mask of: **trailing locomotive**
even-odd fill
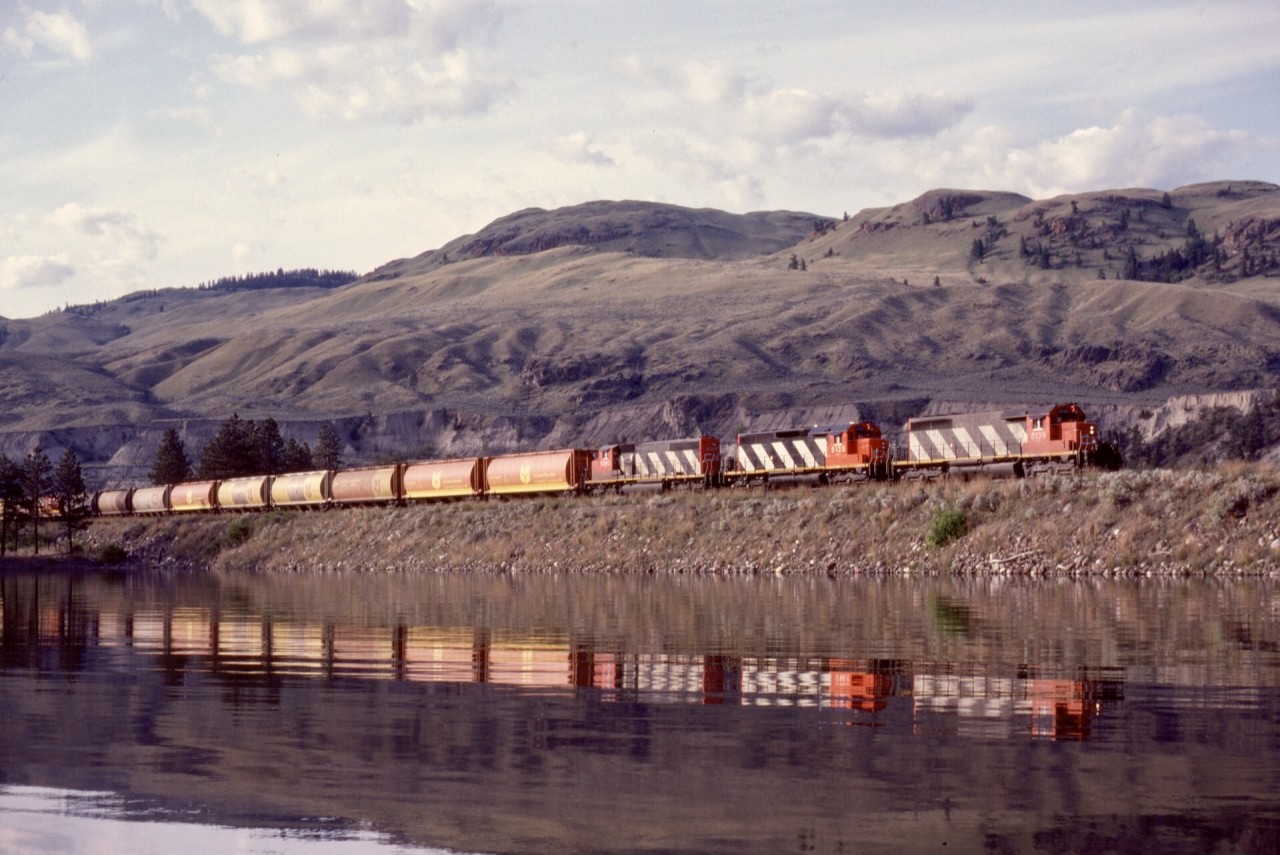
[[[743,433],[727,448],[714,436],[604,446],[594,450],[575,448],[495,456],[400,463],[383,466],[284,474],[101,491],[93,497],[92,514],[106,516],[255,511],[273,508],[307,509],[546,494],[581,495],[615,492],[837,484],[979,474],[1022,477],[1077,471],[1087,467],[1119,468],[1119,453],[1100,440],[1097,428],[1076,404],[1060,404],[1044,410],[948,414],[910,419],[903,430],[905,447],[895,447],[873,422]]]
[[[905,427],[907,446],[905,458],[894,461],[895,476],[908,478],[935,477],[945,474],[977,473],[1018,477],[1070,472],[1089,466],[1117,469],[1118,456],[1113,447],[1100,441],[1096,425],[1088,421],[1081,407],[1073,403],[1034,411],[1019,410],[941,415],[909,419]]]
[[[890,477],[891,450],[889,442],[882,437],[879,427],[870,421],[827,427],[801,428],[740,434],[727,480],[732,484],[785,486],[798,484],[819,485],[886,479]]]
[[[606,446],[593,453],[591,464],[591,481],[593,489],[622,492],[670,489],[674,487],[712,487],[721,485],[722,465],[720,441],[716,437],[703,435],[696,438]]]

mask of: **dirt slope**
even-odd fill
[[[551,444],[580,444],[732,430],[764,420],[859,414],[895,423],[938,400],[1025,403],[1072,399],[1114,415],[1158,407],[1171,397],[1280,386],[1280,265],[1280,188],[1257,182],[1221,182],[1172,190],[1103,191],[1036,202],[1011,193],[939,189],[904,204],[838,219],[788,211],[739,215],[635,202],[595,202],[555,211],[525,210],[412,259],[393,261],[345,288],[226,292],[171,289],[0,325],[0,444],[11,456],[38,442],[93,448],[94,464],[110,470],[100,439],[106,426],[130,427],[134,468],[161,419],[182,424],[193,452],[229,414],[278,420],[303,440],[324,420],[341,419],[357,456],[432,449],[445,452]],[[1194,233],[1214,252],[1175,270]],[[1175,282],[1119,279],[1125,273]]]

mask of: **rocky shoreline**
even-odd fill
[[[81,537],[87,556],[117,559],[119,567],[186,571],[299,573],[364,572],[645,573],[781,576],[927,575],[1068,577],[1087,576],[1280,576],[1280,471],[1266,463],[1201,470],[1147,470],[1018,481],[981,480],[778,491],[735,491],[593,498],[554,498],[324,511],[95,521]]]

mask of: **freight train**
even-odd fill
[[[714,436],[491,456],[399,463],[380,466],[213,480],[100,491],[91,500],[94,516],[148,515],[222,511],[243,512],[282,508],[317,508],[377,505],[540,494],[580,495],[694,488],[812,486],[977,474],[1016,477],[1075,472],[1088,467],[1117,468],[1121,462],[1115,449],[1100,439],[1097,427],[1076,404],[1062,404],[1043,409],[937,415],[907,420],[903,433],[905,444],[894,448],[874,422],[744,433],[725,446]]]

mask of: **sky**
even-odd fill
[[[1265,2],[866,2],[500,0],[0,0],[0,317],[19,318],[153,288],[188,287],[230,275],[306,267],[363,272],[433,248],[520,209],[560,207],[599,199],[637,199],[738,212],[787,209],[831,217],[906,201],[938,187],[1014,191],[1034,198],[1125,187],[1173,188],[1210,179],[1280,181],[1280,4]]]

